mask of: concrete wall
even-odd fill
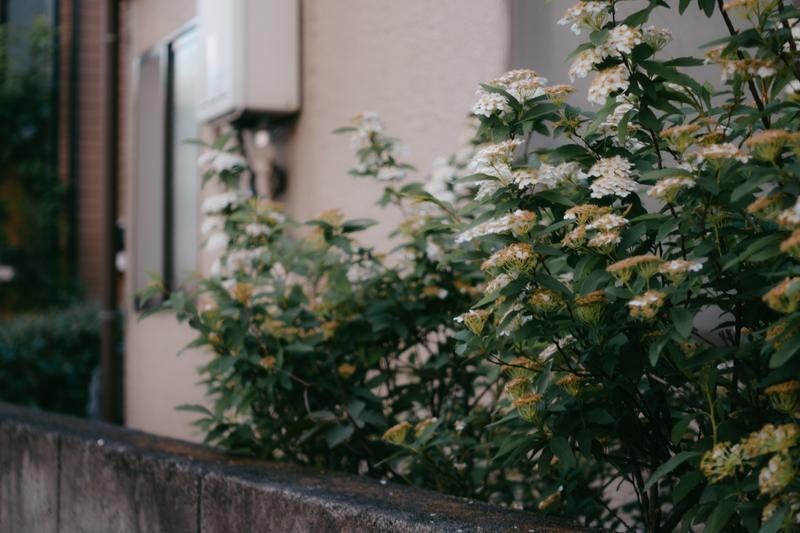
[[[400,214],[383,212],[374,205],[382,189],[378,185],[346,175],[355,162],[347,138],[330,134],[333,129],[347,123],[353,115],[366,109],[380,112],[393,135],[402,138],[410,150],[409,161],[424,173],[436,156],[455,150],[478,83],[507,70],[509,22],[507,1],[476,0],[343,0],[329,1],[307,0],[302,4],[303,94],[302,112],[288,141],[289,188],[285,199],[291,212],[299,218],[309,218],[328,208],[342,207],[349,216],[379,218],[385,223],[366,234],[368,242],[380,243]],[[195,369],[205,356],[195,349],[176,357],[176,352],[192,339],[190,330],[165,313],[139,322],[129,304],[126,325],[125,386],[126,423],[132,427],[180,438],[198,438],[189,425],[192,415],[174,411],[174,405],[203,401]],[[191,20],[195,14],[195,0],[131,0],[128,33],[129,62]]]
[[[566,532],[582,530],[566,521],[516,511],[360,477],[324,474],[291,466],[259,462],[231,461],[207,448],[106,425],[0,404],[0,531],[18,533],[138,533],[179,532],[195,533],[262,532],[267,533],[357,531],[361,532],[508,531]]]

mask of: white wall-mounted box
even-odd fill
[[[235,118],[244,113],[283,115],[294,113],[300,110],[300,0],[198,0],[197,9],[201,48],[201,90],[199,108],[199,119],[209,122]]]

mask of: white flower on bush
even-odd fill
[[[588,229],[593,229],[605,231],[609,231],[621,228],[629,224],[629,220],[624,217],[614,214],[607,214],[599,217],[589,224],[587,226]]]
[[[581,168],[579,164],[575,162],[565,162],[555,166],[544,163],[540,166],[538,176],[539,182],[548,189],[556,188],[567,182],[577,183],[587,181],[588,175]]]
[[[571,81],[574,81],[579,78],[585,78],[594,68],[597,64],[601,63],[606,56],[601,48],[596,48],[592,47],[581,51],[573,62],[569,69],[568,73]]]
[[[480,173],[490,175],[498,175],[501,173],[508,173],[508,169],[513,161],[513,153],[518,147],[522,145],[523,141],[519,139],[512,139],[500,143],[485,145],[478,150],[469,165],[469,169],[474,173]]]
[[[497,79],[492,81],[490,85],[502,88],[519,102],[523,103],[544,94],[544,87],[547,83],[547,79],[542,77],[535,71],[528,69],[518,69],[507,72]]]
[[[485,180],[480,182],[479,183],[478,190],[475,197],[476,200],[480,201],[495,194],[499,190],[503,187],[503,183],[498,180]]]
[[[212,233],[217,231],[221,231],[224,227],[225,219],[219,216],[209,216],[205,217],[201,225],[201,235],[208,235]]]
[[[535,213],[520,209],[496,219],[492,219],[477,225],[463,232],[456,237],[455,242],[460,243],[469,242],[477,238],[492,234],[512,233],[516,236],[523,235],[532,229],[536,221],[536,217]]]
[[[642,37],[641,31],[637,28],[631,28],[624,24],[621,24],[611,29],[606,40],[602,45],[607,51],[607,55],[612,56],[617,56],[621,54],[630,54],[635,46],[642,43],[641,37]]]
[[[750,158],[748,154],[741,150],[736,145],[729,143],[722,143],[718,144],[712,144],[701,147],[690,155],[696,165],[706,161],[712,161],[724,159],[734,159],[742,163],[747,163]]]
[[[631,178],[631,163],[627,160],[619,156],[615,156],[610,158],[605,158],[600,160],[592,166],[588,174],[598,178],[590,184],[591,194],[591,198],[602,198],[608,196],[615,196],[623,198],[638,190],[638,183]]]
[[[352,120],[355,130],[351,138],[351,145],[354,149],[369,147],[371,144],[374,136],[383,132],[383,124],[377,112],[363,112],[356,115]]]
[[[443,251],[441,247],[432,241],[426,241],[425,254],[429,260],[433,262],[437,262],[441,260],[443,256]]]
[[[215,232],[210,235],[206,241],[205,245],[205,249],[212,253],[220,253],[226,250],[229,242],[229,238],[227,234],[223,232]]]
[[[242,155],[224,151],[208,149],[198,157],[198,164],[200,167],[209,168],[218,174],[229,170],[246,169],[248,166],[247,162]]]
[[[235,191],[229,191],[227,192],[221,193],[209,196],[202,202],[201,211],[207,215],[220,214],[226,209],[238,202],[242,194]]]
[[[507,273],[502,273],[490,280],[486,286],[485,291],[488,295],[496,292],[502,289],[515,279],[516,279],[517,274],[515,273],[511,275]]]
[[[394,181],[401,180],[405,178],[407,174],[405,170],[401,168],[394,166],[383,166],[378,169],[376,174],[376,178],[380,181]]]
[[[349,282],[354,284],[366,281],[372,278],[375,272],[370,268],[360,263],[357,263],[350,266],[347,271],[346,276]]]
[[[672,41],[673,35],[669,29],[656,27],[653,25],[649,25],[642,30],[642,40],[652,48],[655,50],[659,50],[666,46],[670,42]]]
[[[608,97],[614,92],[627,90],[629,86],[629,74],[627,69],[623,63],[622,64],[602,70],[596,75],[591,84],[588,93],[588,101],[593,104],[604,105]]]
[[[270,235],[272,231],[269,225],[265,224],[260,224],[253,223],[245,225],[244,230],[245,234],[252,237],[266,236]]]
[[[424,186],[424,190],[438,200],[445,202],[452,203],[455,199],[455,195],[450,187],[453,182],[458,176],[458,168],[451,164],[447,158],[443,157],[439,157],[434,160],[431,176],[429,180]]]
[[[596,1],[582,1],[577,4],[569,8],[562,18],[558,20],[558,25],[570,25],[570,29],[577,35],[580,35],[584,29],[592,31],[601,29],[607,20],[609,6],[606,2]]]
[[[493,114],[504,115],[511,112],[511,108],[505,96],[501,94],[489,92],[481,88],[476,93],[478,100],[473,106],[472,111],[473,115],[491,117]]]

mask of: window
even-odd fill
[[[197,166],[197,146],[188,142],[198,137],[197,105],[198,47],[196,32],[193,28],[184,31],[164,45],[145,54],[138,61],[134,102],[134,153],[133,192],[133,275],[135,291],[144,288],[151,273],[160,276],[168,289],[174,289],[193,272],[197,270],[199,237],[198,219],[200,178]]]

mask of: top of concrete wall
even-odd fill
[[[141,532],[166,531],[211,532],[246,531],[480,531],[563,532],[581,530],[567,522],[540,515],[515,511],[423,490],[359,477],[313,471],[287,465],[228,458],[206,447],[98,423],[0,404],[0,531],[26,532],[91,531]]]

